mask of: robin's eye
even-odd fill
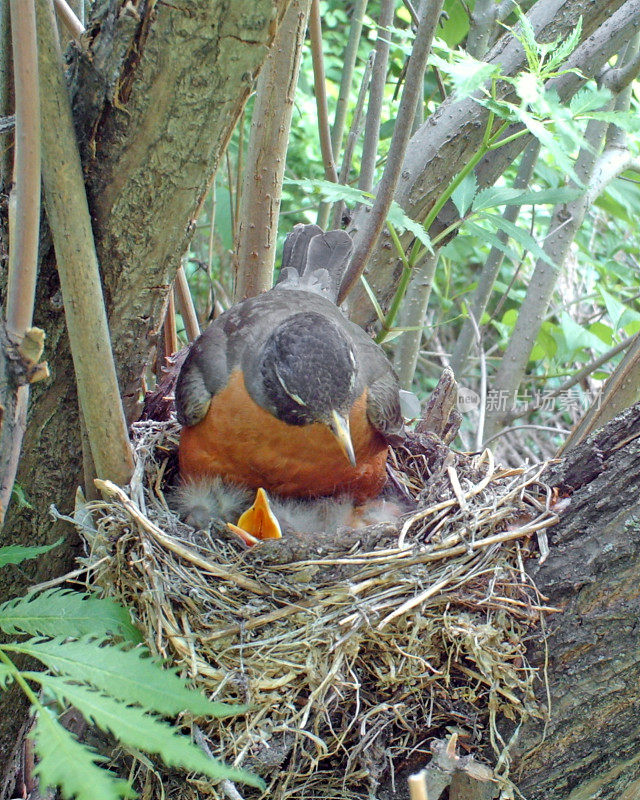
[[[274,363],[274,370],[277,378],[283,389],[289,398],[293,400],[296,404],[302,407],[306,407],[306,403],[297,395],[293,393],[291,393],[282,377],[279,372],[276,365]]]

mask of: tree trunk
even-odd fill
[[[547,643],[550,710],[548,723],[533,721],[522,728],[513,753],[515,759],[512,776],[527,800],[635,800],[640,794],[640,655],[638,627],[640,611],[640,404],[636,404],[573,450],[555,469],[551,483],[570,492],[570,505],[549,535],[551,554],[543,566],[531,561],[529,571],[550,605],[564,609],[550,620]],[[545,661],[545,644],[541,641],[531,654],[531,661],[541,668]],[[548,705],[545,687],[540,685],[538,695],[544,706]]]

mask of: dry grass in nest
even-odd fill
[[[175,423],[144,422],[136,426],[138,467],[130,494],[104,483],[110,499],[91,504],[96,529],[86,535],[94,582],[133,608],[151,649],[179,666],[212,698],[252,705],[245,717],[198,723],[199,741],[217,757],[260,773],[268,783],[268,798],[359,798],[372,796],[380,782],[424,765],[430,756],[430,740],[456,729],[465,752],[502,751],[505,746],[494,723],[498,713],[516,720],[538,712],[532,689],[537,676],[525,659],[526,640],[538,629],[544,605],[522,566],[525,559],[536,554],[536,537],[556,520],[549,509],[550,493],[540,480],[541,468],[496,471],[489,451],[477,457],[455,456],[428,436],[417,437],[392,455],[391,479],[419,501],[418,510],[397,522],[333,536],[268,543],[247,551],[222,534],[191,530],[171,513],[162,490],[179,430]],[[229,787],[213,787],[195,778],[182,784],[180,797],[229,796]],[[259,791],[237,786],[243,798],[258,798]]]

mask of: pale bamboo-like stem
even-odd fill
[[[97,476],[123,484],[129,482],[133,469],[133,457],[117,381],[84,182],[71,114],[52,0],[37,0],[37,21],[42,108],[43,176],[48,217],[53,237],[67,326],[74,365],[79,399],[86,423]]]
[[[16,120],[13,188],[9,203],[9,221],[10,247],[8,271],[6,322],[8,334],[19,343],[32,323],[37,267],[40,208],[40,111],[35,11],[33,0],[10,0],[15,90],[15,114]]]
[[[79,40],[85,31],[84,25],[72,9],[65,0],[54,0],[55,9],[65,27],[74,39]]]
[[[186,276],[183,266],[181,265],[177,269],[174,285],[178,309],[182,317],[184,323],[188,341],[191,342],[199,336],[200,330],[196,312]]]

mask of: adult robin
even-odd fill
[[[286,238],[280,280],[272,290],[241,302],[218,317],[193,344],[178,377],[175,394],[178,420],[183,424],[179,447],[179,468],[183,482],[218,476],[226,481],[255,489],[262,487],[282,497],[315,497],[348,494],[356,503],[377,496],[385,483],[385,465],[389,444],[402,439],[403,427],[397,378],[382,349],[359,327],[349,321],[335,303],[340,282],[352,250],[351,238],[343,231],[322,232],[316,225],[300,225]]]

